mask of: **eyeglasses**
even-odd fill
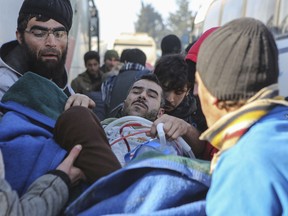
[[[67,35],[67,31],[66,30],[61,28],[62,29],[46,29],[32,28],[34,29],[26,30],[25,31],[25,32],[31,34],[37,38],[42,39],[44,39],[43,40],[48,38],[49,34],[53,34],[56,39],[60,40],[65,39]]]

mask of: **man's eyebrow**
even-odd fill
[[[143,89],[144,89],[144,87],[138,86],[132,86],[132,89],[140,89],[138,90]]]
[[[153,93],[154,93],[158,96],[159,95],[157,91],[153,89],[148,89],[148,93],[149,91]]]
[[[141,86],[133,86],[132,89],[144,90],[143,89],[145,88]],[[152,89],[148,89],[147,91],[149,92],[153,92],[154,93],[158,96],[159,94],[156,90]]]
[[[35,25],[31,27],[30,30],[36,29],[48,31],[49,29],[49,28],[37,25]],[[60,26],[62,27],[58,27],[51,29],[54,31],[62,31],[62,30],[66,31],[65,27]]]

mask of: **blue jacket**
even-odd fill
[[[3,156],[5,166],[6,180],[10,183],[12,188],[17,191],[19,195],[23,194],[27,188],[34,180],[48,171],[56,168],[63,159],[66,153],[53,139],[53,129],[57,118],[62,111],[67,97],[55,84],[48,80],[33,73],[25,73],[4,95],[0,104],[0,108],[5,112],[0,122],[0,146]]]
[[[288,215],[288,108],[284,106],[278,106],[252,126],[241,138],[236,145],[222,153],[217,164],[212,177],[212,184],[207,197],[207,215],[259,215],[263,216],[267,215]]]

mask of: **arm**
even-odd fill
[[[73,184],[83,178],[82,172],[77,168],[72,166],[73,164],[79,154],[81,149],[78,145],[72,149],[70,153],[66,159],[60,164],[56,171],[54,171],[39,178],[30,186],[25,194],[20,198],[19,198],[17,193],[11,189],[10,185],[2,178],[0,180],[0,215],[17,215],[42,216],[57,215],[65,205],[68,199],[70,182]]]
[[[157,134],[156,128],[157,124],[161,123],[165,124],[163,128],[167,138],[170,139],[174,140],[181,136],[185,139],[185,140],[190,146],[196,157],[198,157],[203,151],[205,147],[205,141],[203,141],[199,140],[200,133],[197,129],[185,121],[179,118],[165,114],[159,118],[155,121],[153,123],[150,132],[149,136],[155,137]]]
[[[46,174],[35,181],[29,188],[27,192],[23,197],[19,198],[17,192],[12,190],[9,184],[3,179],[0,180],[0,198],[1,202],[0,207],[0,214],[3,215],[19,215],[17,216],[26,215],[33,216],[48,215],[57,215],[61,210],[64,206],[68,199],[68,185],[59,176],[52,174]]]

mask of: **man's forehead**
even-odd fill
[[[154,91],[160,92],[162,91],[161,87],[156,83],[152,81],[143,79],[142,79],[138,81],[137,81],[133,84],[132,88],[135,87],[139,87],[149,89],[156,90]]]

